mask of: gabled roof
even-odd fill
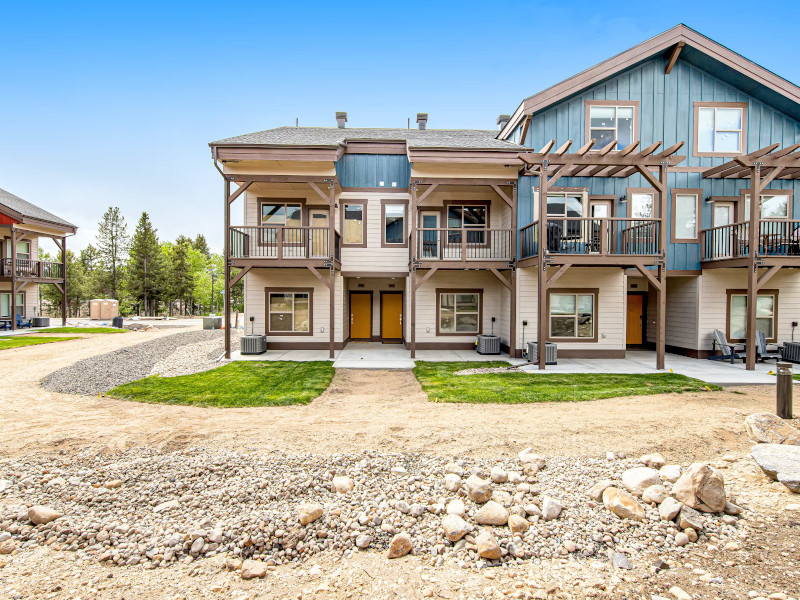
[[[709,72],[749,94],[771,105],[796,119],[800,120],[800,87],[790,82],[683,24],[680,24],[660,34],[590,68],[523,100],[504,129],[499,133],[498,138],[503,139],[511,133],[525,115],[532,115],[552,105],[575,95],[655,56],[666,55],[679,44],[683,44],[680,54],[681,59]]]
[[[77,228],[72,224],[65,220],[7,191],[0,188],[0,211],[17,220],[23,223],[38,222],[74,232]]]
[[[279,127],[277,128],[211,142],[210,147],[231,146],[286,147],[335,147],[346,146],[348,142],[365,141],[395,141],[406,142],[408,148],[434,148],[468,150],[486,150],[511,151],[524,150],[525,147],[505,140],[497,139],[497,130],[445,129],[362,128],[303,127]]]

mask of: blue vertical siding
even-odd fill
[[[693,65],[679,59],[669,76],[664,73],[666,61],[662,58],[654,58],[533,116],[525,144],[533,148],[540,148],[552,138],[559,145],[569,139],[573,139],[573,150],[584,143],[585,100],[639,100],[639,136],[642,149],[659,140],[663,141],[662,149],[681,141],[686,142],[678,153],[687,157],[679,166],[709,167],[724,163],[725,158],[693,157],[694,101],[747,102],[746,151],[753,151],[773,143],[779,143],[781,147],[800,142],[800,123],[761,101]],[[703,199],[710,196],[738,196],[741,190],[750,187],[749,179],[703,179],[700,173],[670,173],[668,187],[704,189],[701,201],[701,228],[710,228],[712,220],[712,205]],[[651,187],[639,174],[626,178],[560,178],[556,186],[588,187],[590,194],[611,194],[621,197],[628,187]],[[675,244],[668,242],[666,267],[677,270],[696,270],[700,268],[700,244]],[[521,228],[532,221],[533,207],[532,187],[536,182],[536,178],[520,177],[518,193],[518,222]],[[800,215],[800,181],[772,181],[771,189],[794,189],[794,216]],[[626,205],[617,201],[617,215],[626,215]],[[668,219],[668,241],[671,237],[671,226]]]
[[[406,155],[380,154],[344,154],[336,164],[336,172],[342,187],[381,187],[392,188],[392,182],[396,183],[396,188],[407,188],[409,183],[411,166]],[[379,183],[383,181],[383,186]]]

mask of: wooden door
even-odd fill
[[[350,297],[350,339],[367,340],[371,339],[372,305],[372,294],[368,292],[351,292]]]
[[[627,294],[627,301],[626,338],[626,344],[631,345],[639,345],[643,344],[644,305],[644,296],[641,294]]]
[[[317,229],[310,229],[310,238],[311,258],[328,258],[328,248],[327,241],[328,233],[327,228],[329,227],[328,218],[328,212],[324,210],[311,210],[310,215],[310,226],[313,228],[325,228],[325,231]]]
[[[602,220],[611,217],[612,204],[611,200],[592,200],[590,203],[590,216],[597,219],[588,223],[589,230],[588,235],[589,251],[595,253],[608,252],[609,236],[609,232],[608,221]]]
[[[381,296],[381,336],[384,342],[397,342],[401,341],[403,336],[402,329],[403,301],[403,297],[402,293],[383,293]]]

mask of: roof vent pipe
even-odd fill
[[[498,128],[502,131],[507,124],[510,119],[510,115],[504,114],[502,114],[498,116],[497,121]]]
[[[425,130],[428,118],[428,113],[417,113],[416,121],[418,125],[419,130]]]
[[[336,112],[335,114],[338,128],[343,129],[345,128],[345,124],[347,121],[347,113],[345,112]]]

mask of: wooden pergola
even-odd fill
[[[761,214],[760,196],[769,184],[776,179],[800,179],[800,143],[791,145],[779,150],[779,144],[776,143],[703,171],[703,178],[712,179],[749,179],[751,188],[748,236],[748,252],[744,259],[748,272],[746,329],[746,368],[754,371],[756,362],[757,304],[758,293],[775,274],[782,268],[782,263],[768,265],[765,271],[759,273],[759,268],[764,266],[764,261],[757,253]]]
[[[592,151],[596,140],[592,139],[574,153],[568,153],[572,140],[566,142],[555,150],[555,140],[551,140],[541,150],[517,154],[525,166],[520,175],[539,177],[538,229],[539,253],[537,264],[538,292],[538,320],[537,333],[539,369],[545,369],[547,330],[547,291],[568,269],[569,265],[565,264],[552,274],[548,274],[547,246],[543,241],[547,239],[547,191],[562,177],[610,177],[625,178],[638,173],[655,189],[659,197],[658,217],[661,222],[659,229],[659,248],[661,256],[651,263],[635,262],[633,266],[646,278],[657,292],[657,332],[656,336],[657,368],[664,369],[665,353],[666,292],[666,266],[665,253],[667,237],[664,224],[667,213],[667,179],[669,167],[679,164],[686,158],[675,154],[685,143],[680,142],[660,152],[661,140],[639,151],[640,141],[635,142],[618,151],[616,139],[600,149]],[[657,275],[653,274],[646,266],[657,266]]]

